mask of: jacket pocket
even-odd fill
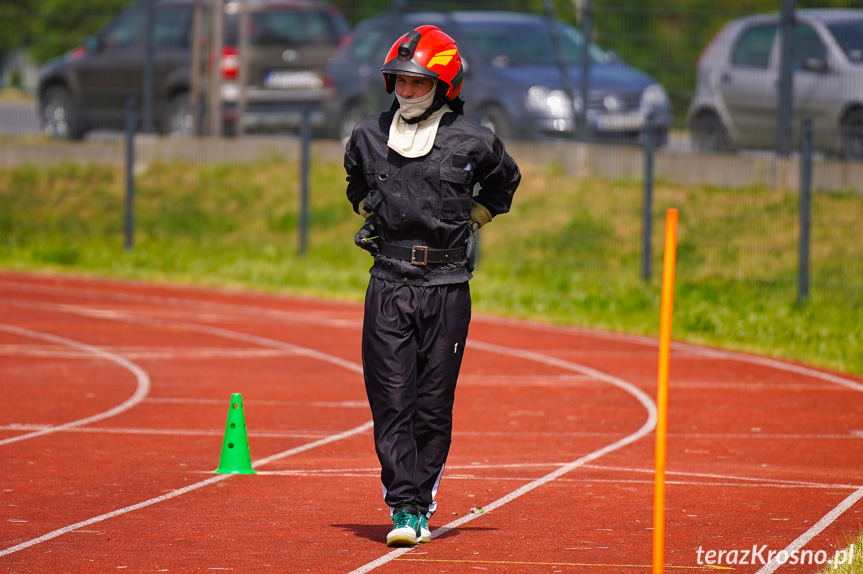
[[[470,215],[472,204],[471,198],[472,194],[471,184],[472,172],[468,170],[453,167],[441,166],[440,171],[441,197],[441,218],[445,220],[467,220]]]
[[[387,181],[389,177],[389,164],[385,162],[375,161],[369,161],[364,163],[364,172],[368,186],[373,190],[379,189],[380,184]]]
[[[467,220],[470,216],[472,205],[472,201],[470,197],[456,197],[452,198],[443,198],[441,215],[442,219],[451,220]]]
[[[440,180],[444,182],[449,182],[455,184],[467,185],[471,183],[472,171],[462,168],[444,166],[440,166]]]

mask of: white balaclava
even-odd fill
[[[432,104],[435,98],[438,80],[435,79],[432,88],[426,95],[416,98],[408,99],[395,94],[400,106],[394,115],[389,132],[388,146],[404,157],[413,158],[420,157],[427,154],[433,146],[440,120],[444,113],[452,111],[446,103],[427,118],[417,123],[410,124],[405,121],[422,115]]]

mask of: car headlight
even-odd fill
[[[536,85],[530,88],[525,97],[525,106],[527,110],[555,118],[571,118],[573,115],[573,107],[572,102],[568,95],[562,90],[558,89],[551,89],[545,86]],[[576,95],[575,104],[576,111],[580,111],[582,104],[580,97]]]
[[[668,101],[668,97],[663,87],[658,84],[651,84],[642,92],[640,104],[643,109],[650,109],[667,106]]]

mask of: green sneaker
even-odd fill
[[[426,543],[430,542],[431,538],[431,534],[429,528],[428,519],[425,515],[421,514],[419,522],[420,528],[420,536],[418,542],[421,543]]]
[[[387,536],[387,547],[400,547],[413,546],[417,544],[419,540],[420,520],[419,516],[410,513],[404,509],[392,515],[394,527]]]

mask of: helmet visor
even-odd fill
[[[385,74],[390,74],[437,78],[439,74],[428,69],[417,62],[413,59],[409,60],[402,60],[397,58],[393,58],[382,67],[381,72]]]

